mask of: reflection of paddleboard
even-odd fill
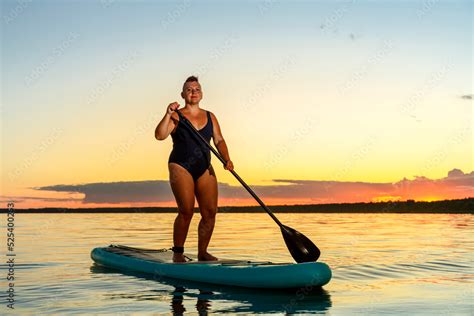
[[[319,262],[301,263],[297,264],[289,263],[254,262],[241,260],[197,261],[193,260],[185,263],[172,263],[172,252],[165,249],[158,250],[137,248],[117,245],[92,249],[91,257],[96,263],[108,267],[122,270],[143,272],[161,276],[193,281],[253,288],[296,288],[312,286],[322,286],[328,283],[331,278],[331,270],[326,264]]]
[[[162,303],[168,297],[173,315],[182,313],[178,302],[195,301],[199,313],[204,314],[198,307],[200,302],[206,301],[206,310],[215,313],[242,313],[246,314],[257,313],[300,313],[313,314],[329,310],[332,306],[330,294],[324,288],[320,287],[289,289],[257,289],[213,284],[170,278],[140,272],[123,270],[119,272],[125,276],[135,277],[151,281],[158,281],[161,286],[146,287],[139,291],[131,290],[123,279],[125,287],[122,292],[118,290],[107,293],[106,297],[111,300],[118,299],[128,299],[134,301],[146,300],[149,302],[154,301]],[[118,271],[94,263],[90,268],[91,273],[102,275],[113,275],[116,279]],[[127,279],[132,284],[136,284],[133,279]]]

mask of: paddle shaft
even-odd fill
[[[244,187],[260,205],[270,216],[281,228],[283,225],[273,213],[263,202],[249,186],[245,182],[234,170],[229,170],[234,176]],[[225,166],[227,161],[220,155],[218,151],[213,148],[190,122],[184,116],[178,109],[174,110],[176,111],[179,117],[198,137],[216,156]]]

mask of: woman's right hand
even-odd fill
[[[167,108],[167,114],[171,115],[173,112],[174,111],[180,107],[178,106],[180,106],[178,102],[172,102],[174,103],[170,103]]]

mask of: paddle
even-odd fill
[[[244,181],[240,177],[234,170],[229,170],[260,205],[280,227],[284,240],[288,249],[295,261],[299,263],[316,261],[320,255],[320,251],[314,243],[304,235],[292,228],[282,224],[273,213]],[[177,108],[175,111],[179,117],[192,132],[203,143],[209,148],[225,166],[226,162],[220,154],[211,146],[191,123],[182,114]]]

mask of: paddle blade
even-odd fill
[[[314,243],[301,233],[287,226],[281,225],[281,230],[286,244],[292,256],[297,263],[310,262],[316,262],[320,255],[320,251]]]

